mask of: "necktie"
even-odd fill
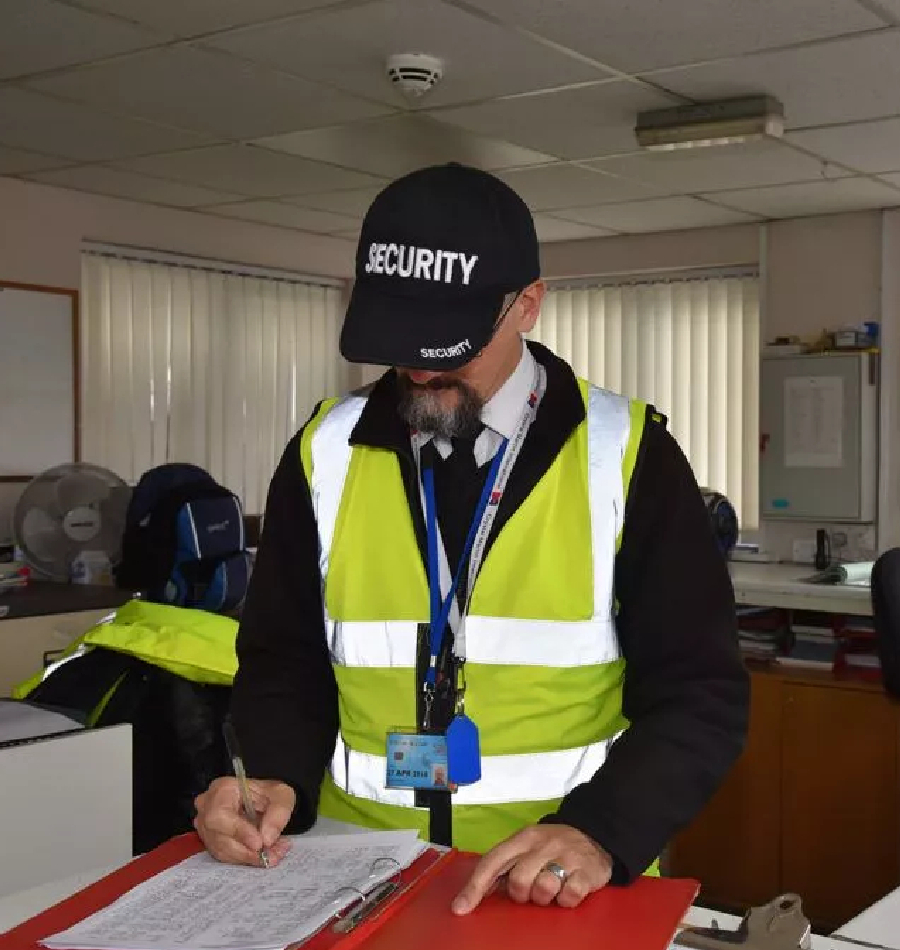
[[[451,439],[452,451],[446,462],[458,479],[467,479],[473,477],[477,471],[477,466],[474,451],[474,445],[477,436],[463,438],[457,437]]]

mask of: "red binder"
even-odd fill
[[[469,877],[480,856],[456,851],[443,854],[429,848],[400,877],[401,888],[348,933],[336,933],[331,923],[303,943],[303,950],[413,950],[426,946],[431,950],[495,950],[509,946],[521,950],[545,950],[556,945],[572,950],[666,950],[678,926],[699,891],[699,884],[694,880],[642,877],[626,888],[608,887],[594,893],[575,909],[516,904],[500,891],[488,896],[474,912],[461,918],[450,911],[450,903]],[[177,837],[1,936],[0,950],[43,950],[38,941],[69,927],[113,902],[136,885],[202,849],[202,844],[194,833]]]

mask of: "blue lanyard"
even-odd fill
[[[433,468],[429,466],[422,471],[424,493],[430,599],[430,625],[431,659],[425,677],[426,686],[435,686],[437,661],[440,653],[451,609],[459,584],[463,568],[471,552],[474,541],[490,501],[504,455],[509,441],[505,438],[493,460],[469,529],[461,557],[447,595],[442,598],[440,584],[440,573],[438,553],[438,532]]]

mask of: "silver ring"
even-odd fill
[[[545,863],[542,869],[554,875],[559,881],[561,886],[564,885],[568,876],[568,873],[559,863],[552,861]]]

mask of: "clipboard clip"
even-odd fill
[[[783,894],[764,905],[752,908],[746,913],[735,931],[720,928],[714,923],[712,927],[687,927],[677,934],[673,943],[677,946],[702,950],[805,950],[811,949],[811,925],[803,913],[801,899],[797,894]]]
[[[370,872],[375,875],[378,864],[388,862],[396,866],[397,870],[391,878],[378,884],[366,893],[350,886],[340,890],[351,890],[359,895],[359,900],[353,903],[347,908],[335,915],[336,920],[331,929],[336,934],[348,934],[363,922],[378,915],[391,898],[404,889],[399,878],[402,868],[394,858],[382,857],[374,860]]]

